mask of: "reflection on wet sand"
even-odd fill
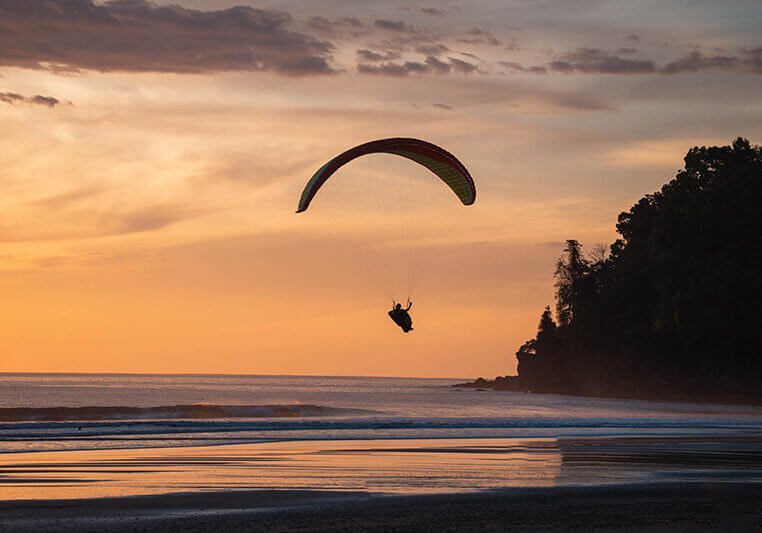
[[[0,455],[0,500],[90,498],[178,492],[265,489],[364,491],[376,493],[422,493],[470,491],[511,486],[544,486],[553,484],[560,465],[560,455],[552,440],[478,439],[449,439],[441,441],[424,440],[326,441],[276,442],[206,447],[26,453]]]
[[[462,439],[267,442],[260,443],[188,448],[106,450],[0,454],[0,500],[94,498],[182,492],[249,490],[310,490],[408,494],[412,493],[465,492],[508,487],[539,487],[561,485],[704,479],[762,480],[762,450],[759,437],[660,437],[529,439]]]
[[[647,481],[688,481],[697,479],[741,481],[762,480],[762,438],[754,435],[703,435],[699,436],[636,436],[573,438],[559,438],[557,443],[561,456],[561,465],[558,480],[560,484],[585,482],[585,484]]]

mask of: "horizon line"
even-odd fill
[[[120,375],[129,376],[226,376],[249,377],[304,377],[327,378],[366,378],[389,379],[459,379],[468,380],[477,378],[472,378],[447,376],[443,377],[433,376],[422,377],[418,376],[363,375],[339,374],[267,374],[245,373],[226,373],[204,372],[73,372],[61,371],[47,372],[1,371],[0,376],[11,375],[100,375],[104,376],[111,375],[116,376]]]

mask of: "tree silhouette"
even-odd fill
[[[548,306],[541,317],[536,338],[524,344],[517,353],[521,386],[534,390],[599,394],[713,396],[762,397],[762,334],[759,305],[762,300],[762,223],[762,150],[740,137],[729,146],[692,148],[685,157],[685,167],[658,192],[646,195],[618,218],[616,228],[621,237],[610,246],[608,255],[599,245],[588,258],[577,240],[569,239],[555,267],[556,325]]]

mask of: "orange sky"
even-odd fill
[[[195,66],[202,52],[185,57],[184,33],[174,55],[144,47],[128,55],[117,45],[69,42],[65,28],[34,35],[34,27],[0,13],[0,25],[14,23],[33,45],[53,41],[61,56],[33,57],[42,48],[17,40],[18,54],[0,52],[0,249],[0,371],[197,372],[488,377],[515,372],[514,351],[534,332],[541,309],[552,302],[552,273],[563,239],[576,238],[588,245],[613,241],[617,213],[673,176],[686,150],[696,144],[726,143],[739,134],[758,142],[761,133],[760,76],[753,59],[761,55],[753,3],[740,2],[732,17],[718,17],[712,2],[666,2],[637,13],[622,2],[587,2],[585,18],[555,13],[552,2],[485,2],[431,7],[441,14],[394,3],[327,3],[319,10],[308,2],[254,3],[262,12],[218,12],[234,2],[183,2],[186,7],[204,6],[204,13],[173,8],[210,26],[198,41],[209,48],[208,61]],[[314,217],[309,221],[293,214],[301,188],[317,167],[336,153],[366,140],[390,136],[416,136],[442,145],[466,163],[477,183],[479,199],[447,237],[423,243],[432,259],[414,306],[415,332],[404,336],[386,317],[387,299],[374,288],[361,264]],[[242,53],[263,52],[261,58],[240,65],[231,50],[217,51],[214,30],[236,17],[265,17],[266,27],[239,36]],[[154,3],[139,15],[108,6],[117,20],[134,17],[151,32],[165,31]],[[51,7],[25,13],[23,22],[56,21]]]

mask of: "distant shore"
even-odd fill
[[[659,531],[758,531],[762,529],[762,514],[757,507],[762,499],[762,483],[678,483],[596,487],[559,487],[503,490],[469,494],[372,497],[366,494],[301,491],[241,491],[166,495],[86,500],[0,503],[0,525],[5,532],[57,531],[128,531],[132,532],[171,531],[491,531],[542,529],[556,530]]]
[[[669,390],[662,387],[649,387],[645,386],[635,389],[621,388],[615,392],[602,390],[594,391],[581,391],[564,389],[558,390],[547,389],[535,390],[523,383],[520,376],[499,376],[494,379],[487,379],[480,377],[470,382],[464,382],[451,385],[455,389],[491,390],[545,394],[555,394],[580,397],[621,399],[626,400],[644,400],[668,402],[725,404],[732,405],[762,405],[762,398],[759,394],[751,395],[741,393],[734,395],[726,393],[716,394],[675,390]]]

